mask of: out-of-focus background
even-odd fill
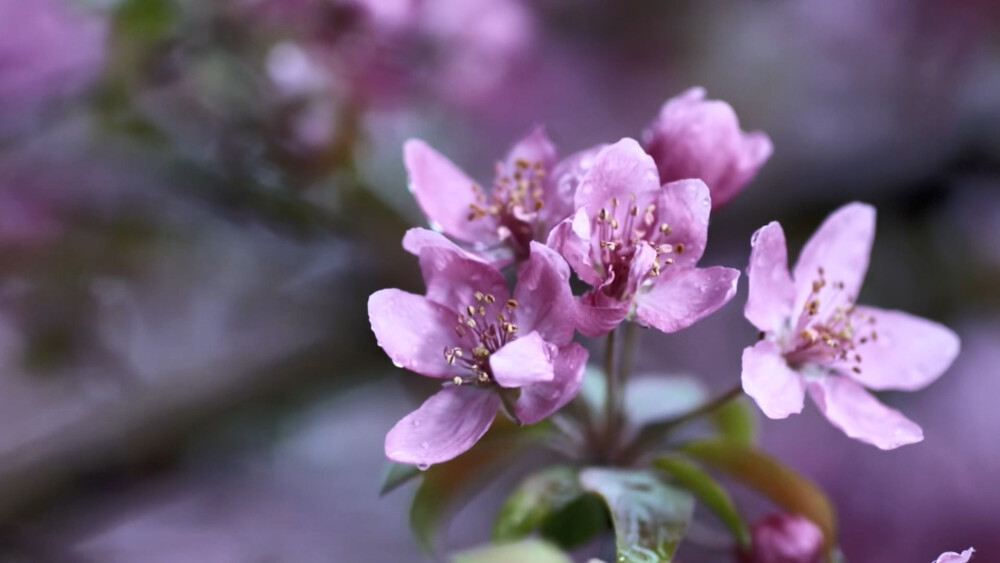
[[[882,397],[924,426],[925,442],[887,453],[845,438],[812,410],[783,422],[762,421],[763,445],[824,486],[840,511],[842,547],[850,562],[929,561],[943,551],[976,546],[981,562],[1000,561],[1000,52],[1000,5],[991,0],[807,0],[732,2],[615,0],[0,0],[0,560],[54,562],[421,561],[406,524],[407,487],[379,499],[384,432],[430,391],[418,376],[395,369],[376,346],[366,321],[366,296],[383,287],[421,290],[417,263],[398,246],[404,230],[425,222],[407,190],[400,143],[421,136],[480,179],[509,144],[536,123],[543,123],[564,154],[639,133],[666,99],[696,84],[734,105],[745,129],[768,132],[775,154],[747,190],[713,217],[706,263],[745,268],[751,232],[772,219],[785,224],[794,252],[825,215],[843,203],[860,198],[879,207],[879,229],[863,302],[920,314],[952,326],[963,338],[963,353],[948,374],[923,392]],[[735,300],[716,315],[675,336],[645,334],[640,369],[699,374],[720,391],[738,380],[741,349],[756,338],[741,312],[745,286]],[[459,515],[443,543],[451,549],[484,543],[508,473]],[[692,550],[684,560],[709,562],[711,555]]]

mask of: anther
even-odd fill
[[[463,381],[460,376],[455,376],[452,381],[455,386],[460,386],[464,382]]]
[[[512,298],[507,300],[506,304],[508,308],[513,309],[517,307],[518,305],[517,301]]]
[[[671,230],[671,228],[667,223],[664,223],[660,224],[659,229],[660,233],[665,234],[670,234]]]
[[[683,253],[685,249],[685,245],[683,243],[679,243],[675,245],[675,250],[678,254]]]
[[[467,307],[467,311],[469,315],[473,315],[476,313],[476,309],[474,306],[470,305],[468,306]]]
[[[495,297],[491,294],[486,294],[483,299],[487,302],[485,303],[491,304],[495,302]]]
[[[476,301],[482,301],[484,298],[484,294],[478,291],[474,294]]]

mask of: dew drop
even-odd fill
[[[420,426],[421,422],[418,420],[415,419],[411,421],[411,425],[415,428]]]
[[[429,448],[429,444],[427,441],[423,441],[420,445],[423,450],[428,450]]]
[[[425,464],[417,464],[417,468],[422,471],[426,471],[430,466],[430,464]]]

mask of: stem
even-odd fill
[[[613,455],[613,451],[616,447],[617,438],[616,433],[617,406],[619,401],[620,382],[618,381],[615,357],[615,340],[617,329],[613,329],[607,336],[604,357],[604,372],[606,385],[605,392],[604,417],[604,431],[603,436],[604,440],[604,454],[609,458]]]
[[[743,394],[742,385],[737,385],[714,399],[686,413],[675,418],[648,425],[641,430],[639,434],[623,453],[623,460],[632,461],[647,447],[653,445],[663,435],[675,429],[714,411]]]
[[[633,322],[627,322],[624,326],[624,332],[621,356],[619,364],[619,377],[622,382],[627,381],[632,371],[635,361],[636,350],[639,340],[639,325]]]

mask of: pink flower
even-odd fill
[[[743,561],[747,563],[818,563],[821,558],[824,539],[822,532],[813,522],[799,515],[776,513],[758,520],[753,526],[751,532],[751,545],[749,553],[744,554]]]
[[[773,148],[768,135],[758,131],[747,133],[741,131],[737,117],[730,104],[717,100],[705,100],[705,90],[697,86],[666,102],[662,107],[658,116],[643,132],[643,147],[654,158],[662,183],[691,178],[699,178],[707,184],[711,193],[713,206],[717,208],[725,204],[743,189],[772,154]]]
[[[975,551],[972,547],[964,551],[960,554],[953,552],[948,552],[944,553],[937,558],[934,563],[968,563]]]
[[[578,392],[588,352],[578,344],[572,342],[575,305],[568,283],[570,270],[555,252],[536,242],[530,243],[530,258],[520,266],[517,286],[511,299],[504,277],[498,270],[466,253],[437,233],[416,228],[407,234],[409,248],[419,248],[420,262],[427,288],[425,297],[394,289],[381,290],[370,297],[368,305],[371,325],[379,343],[396,365],[430,377],[448,380],[443,389],[394,426],[386,436],[385,453],[391,459],[424,467],[454,458],[471,447],[488,429],[508,390],[521,388],[511,413],[521,423],[537,423],[566,404]]]
[[[624,139],[601,150],[583,176],[575,195],[576,213],[552,230],[547,244],[563,255],[582,280],[595,288],[583,296],[579,330],[590,337],[606,333],[627,317],[634,316],[642,323],[666,332],[678,331],[715,311],[734,296],[739,271],[721,267],[701,269],[694,267],[705,250],[711,202],[708,188],[699,180],[681,180],[661,186],[653,160],[633,139]]]
[[[742,386],[768,417],[778,419],[802,411],[806,388],[825,417],[849,436],[887,450],[923,440],[921,428],[894,409],[888,408],[865,390],[917,390],[933,382],[948,368],[961,347],[957,335],[944,326],[909,314],[855,305],[867,268],[875,229],[875,209],[862,203],[850,203],[833,213],[806,244],[792,273],[788,272],[785,239],[781,224],[773,222],[754,233],[749,268],[749,294],[744,316],[763,332],[761,341],[743,352]]]
[[[420,140],[412,139],[404,144],[404,160],[409,176],[411,190],[434,228],[460,241],[473,245],[484,252],[503,244],[518,257],[526,258],[531,240],[544,240],[552,226],[571,214],[573,207],[573,191],[591,152],[579,153],[557,164],[557,151],[542,128],[537,127],[513,146],[503,161],[497,163],[492,189],[484,189],[445,157]]]

